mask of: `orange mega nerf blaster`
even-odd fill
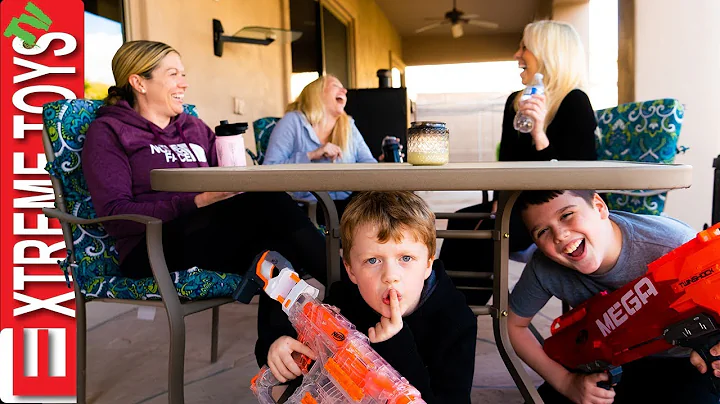
[[[248,303],[260,286],[272,298],[280,302],[297,332],[299,341],[309,346],[318,356],[314,363],[306,355],[297,355],[295,359],[304,374],[303,382],[286,402],[302,404],[347,403],[373,404],[378,403],[397,404],[424,403],[418,390],[413,387],[370,346],[367,336],[356,330],[353,324],[340,314],[338,309],[317,300],[318,290],[299,278],[285,258],[273,251],[266,251],[257,257],[234,296],[239,302]],[[251,381],[251,388],[261,404],[276,403],[271,394],[273,387],[280,384],[266,365]]]
[[[612,293],[602,292],[555,320],[551,326],[552,336],[545,341],[544,349],[548,356],[568,368],[590,373],[606,371],[610,373],[610,381],[601,386],[606,388],[619,381],[622,364],[678,346],[693,348],[705,361],[709,370],[705,373],[716,392],[720,392],[720,379],[713,375],[711,363],[720,359],[711,355],[709,350],[720,341],[720,222],[714,226],[701,232],[693,239],[651,263],[647,273]]]

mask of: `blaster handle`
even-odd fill
[[[260,404],[277,404],[272,395],[272,388],[280,384],[280,383],[272,373],[267,365],[265,365],[260,370],[257,375],[252,378],[250,385],[251,390],[254,392]]]
[[[699,338],[686,341],[680,345],[690,348],[697,352],[704,361],[707,369],[704,375],[708,378],[713,390],[715,394],[720,394],[720,379],[714,375],[714,369],[711,367],[713,362],[720,360],[720,356],[713,356],[709,350],[720,342],[720,333],[716,333],[706,338]]]
[[[603,381],[597,382],[597,386],[607,390],[609,390],[618,383],[620,382],[622,374],[622,366],[610,366],[605,372],[608,376],[608,381]]]
[[[701,313],[697,315],[686,319],[667,328],[663,333],[666,340],[672,344],[690,348],[697,352],[705,362],[707,369],[705,374],[709,379],[712,389],[716,394],[720,394],[720,378],[714,376],[712,365],[714,361],[720,360],[719,356],[713,356],[709,350],[720,342],[720,328],[714,318],[705,313]]]
[[[277,404],[272,395],[273,388],[281,384],[272,373],[268,366],[266,364],[251,381],[251,388],[258,398],[260,404]],[[304,374],[307,374],[309,370],[315,362],[307,356],[294,351],[292,355],[294,360]]]

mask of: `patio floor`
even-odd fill
[[[167,403],[167,362],[169,333],[166,314],[163,310],[157,310],[152,320],[139,319],[153,316],[150,312],[131,306],[92,302],[88,307],[88,403],[120,403],[153,404]],[[253,352],[256,335],[256,321],[257,304],[230,304],[220,307],[219,356],[216,364],[210,364],[210,310],[186,317],[187,333],[185,368],[185,402],[190,403],[252,403],[256,401],[249,388],[249,381],[258,371]],[[522,399],[499,355],[493,339],[491,316],[480,316],[478,320],[478,328],[475,369],[472,397],[472,403],[523,403]],[[560,302],[554,299],[533,322],[543,335],[548,336],[550,323],[560,312]],[[436,211],[451,211],[460,200],[447,203],[423,194]],[[519,278],[523,264],[511,262],[511,285]],[[531,371],[530,372],[537,385],[541,379]],[[439,223],[440,229],[445,223]]]
[[[124,306],[102,303],[91,303],[88,307],[91,316],[88,333],[88,403],[117,403],[154,404],[167,403],[167,359],[169,334],[166,315],[163,310],[157,310],[153,320],[138,319],[138,311],[135,307],[128,311]],[[249,389],[249,381],[257,372],[253,349],[256,338],[256,321],[257,303],[248,305],[234,304],[225,305],[220,308],[219,357],[215,364],[209,363],[210,311],[199,313],[186,318],[188,332],[185,365],[185,397],[187,403],[251,403],[256,402]],[[482,315],[478,320],[476,363],[472,396],[472,403],[522,403],[523,401],[497,351],[493,337],[491,317]],[[559,302],[553,301],[534,322],[541,333],[548,336],[550,320],[560,313]],[[511,262],[512,280],[516,280],[523,264]],[[540,378],[531,371],[533,377],[539,384]]]

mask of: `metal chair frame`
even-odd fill
[[[71,224],[88,224],[101,223],[113,220],[130,220],[146,225],[149,259],[154,278],[157,282],[162,301],[103,298],[88,300],[82,293],[77,282],[73,281],[76,307],[76,385],[77,403],[87,402],[86,388],[87,328],[86,305],[90,302],[107,302],[165,308],[169,322],[170,336],[168,371],[168,403],[184,403],[184,366],[186,331],[184,318],[189,315],[212,308],[210,362],[214,364],[217,360],[218,342],[219,306],[233,302],[232,298],[223,298],[192,301],[180,301],[165,261],[162,243],[162,220],[142,215],[123,215],[86,219],[72,215],[67,212],[62,185],[59,179],[51,176],[56,208],[43,208],[43,213],[48,217],[60,220],[66,248],[69,252],[68,259],[71,268],[73,268],[74,252]],[[43,127],[43,145],[48,162],[52,162],[55,158],[49,136]]]

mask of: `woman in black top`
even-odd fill
[[[507,100],[504,111],[499,157],[501,161],[596,160],[595,137],[596,121],[593,108],[585,92],[587,67],[585,53],[579,36],[571,24],[555,21],[537,21],[526,26],[519,48],[514,56],[523,70],[520,75],[524,85],[529,85],[537,72],[544,74],[545,95],[533,95],[531,99],[520,103],[521,91],[512,93]],[[448,239],[444,241],[439,257],[449,271],[493,272],[493,243],[489,240]],[[519,216],[519,212],[513,210],[510,226],[510,252],[524,251],[531,245],[532,241]],[[450,220],[447,227],[451,230],[494,229],[494,221],[489,219],[479,220]],[[518,110],[534,119],[535,124],[531,133],[522,133],[514,129],[513,120]],[[492,295],[492,290],[470,291],[464,290],[469,304],[485,304]],[[496,212],[497,202],[485,202],[461,210],[458,212]],[[454,282],[459,286],[478,286],[492,288],[492,281],[458,279]]]

